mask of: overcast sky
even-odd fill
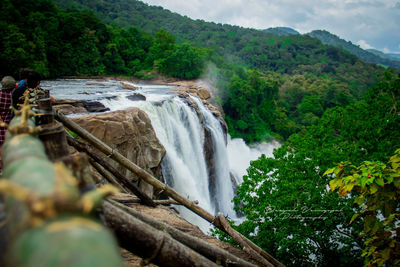
[[[359,45],[363,48],[374,48],[388,53],[393,52],[400,53],[400,0],[273,0],[141,0],[151,5],[161,6],[172,11],[192,18],[253,28],[264,29],[271,27],[284,26],[293,28],[301,33],[305,33],[319,29],[323,29],[337,35],[341,38]]]

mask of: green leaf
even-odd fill
[[[353,222],[360,214],[357,213],[353,215],[351,219],[349,224],[352,224]]]
[[[399,177],[395,177],[395,180],[393,182],[395,186],[395,187],[400,188],[400,178]]]
[[[374,184],[372,184],[369,189],[369,190],[371,194],[375,194],[378,190],[379,188]]]
[[[328,174],[333,173],[335,168],[331,168],[327,170],[326,170],[323,175],[324,176],[326,176]]]
[[[364,203],[365,199],[363,195],[362,195],[358,197],[354,200],[354,204],[355,203],[359,205],[362,205],[360,204]]]
[[[376,180],[375,178],[375,183],[382,187],[384,187],[384,183],[385,185],[383,178],[377,178]]]
[[[360,180],[361,188],[364,188],[368,180],[368,178],[364,176],[362,176]]]

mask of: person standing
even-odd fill
[[[6,76],[1,80],[2,88],[0,91],[0,117],[2,123],[4,123],[9,124],[12,118],[12,111],[11,107],[12,103],[12,94],[13,88],[14,90],[16,86],[16,82],[14,78],[10,76]],[[5,127],[0,127],[0,146],[2,146],[5,140],[5,133],[7,128]]]
[[[24,68],[23,68],[21,69],[20,69],[19,73],[19,77],[20,81],[18,83],[18,87],[25,87],[26,89],[27,85],[27,81],[28,77],[29,74],[32,70]]]
[[[31,88],[33,89],[39,86],[42,78],[41,74],[37,72],[33,71],[29,71],[28,75],[27,76],[27,80],[26,84],[27,85],[23,84],[22,85],[17,87],[12,93],[12,105],[16,110],[20,109],[19,105],[24,103],[24,99],[23,96],[26,90]]]

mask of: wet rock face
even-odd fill
[[[77,123],[98,138],[117,151],[142,168],[151,173],[155,176],[161,179],[161,162],[165,154],[165,150],[159,141],[156,136],[150,120],[146,113],[136,108],[132,109],[79,117],[72,119]],[[154,194],[152,187],[146,183],[141,181],[137,176],[110,159],[109,162],[129,179],[135,182],[138,186],[150,196]]]

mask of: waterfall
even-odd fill
[[[203,104],[198,98],[191,98],[196,105],[199,113],[189,105],[187,100],[176,96],[157,104],[149,102],[137,102],[135,105],[147,113],[151,120],[157,136],[166,149],[166,155],[162,163],[162,172],[167,185],[173,187],[177,192],[191,200],[198,200],[200,206],[213,214],[220,212],[231,217],[236,217],[231,201],[233,197],[233,185],[230,178],[229,165],[224,132],[220,122]],[[181,214],[188,220],[197,225],[204,231],[209,230],[210,224],[185,208],[178,207]],[[212,151],[205,151],[205,147]]]
[[[182,98],[175,94],[171,94],[170,87],[166,86],[146,85],[134,85],[139,88],[137,92],[121,89],[119,82],[111,80],[102,81],[102,87],[89,85],[88,80],[63,80],[59,81],[50,81],[44,84],[51,89],[52,96],[85,100],[96,100],[101,102],[113,111],[135,107],[145,111],[150,118],[157,137],[166,149],[166,154],[162,163],[162,172],[166,183],[183,196],[191,200],[198,200],[201,207],[213,214],[220,212],[232,219],[236,220],[237,216],[233,209],[232,199],[234,195],[235,186],[241,182],[250,161],[256,159],[263,153],[271,157],[273,148],[279,144],[264,144],[263,146],[249,147],[240,139],[227,139],[220,121],[197,97]],[[207,232],[212,225],[184,207],[178,206],[177,208],[183,217]],[[129,95],[141,93],[148,101],[131,101]],[[75,93],[70,93],[70,88],[75,88]]]
[[[214,212],[221,212],[232,218],[236,217],[233,207],[232,200],[234,196],[234,186],[231,179],[230,170],[230,165],[229,165],[225,135],[220,121],[208,110],[198,98],[192,97],[191,98],[196,104],[203,119],[203,124],[205,128],[205,131],[209,133],[212,143],[212,152],[207,155],[210,159],[211,163],[209,165],[209,180],[211,183],[209,187],[211,198],[215,208]]]

